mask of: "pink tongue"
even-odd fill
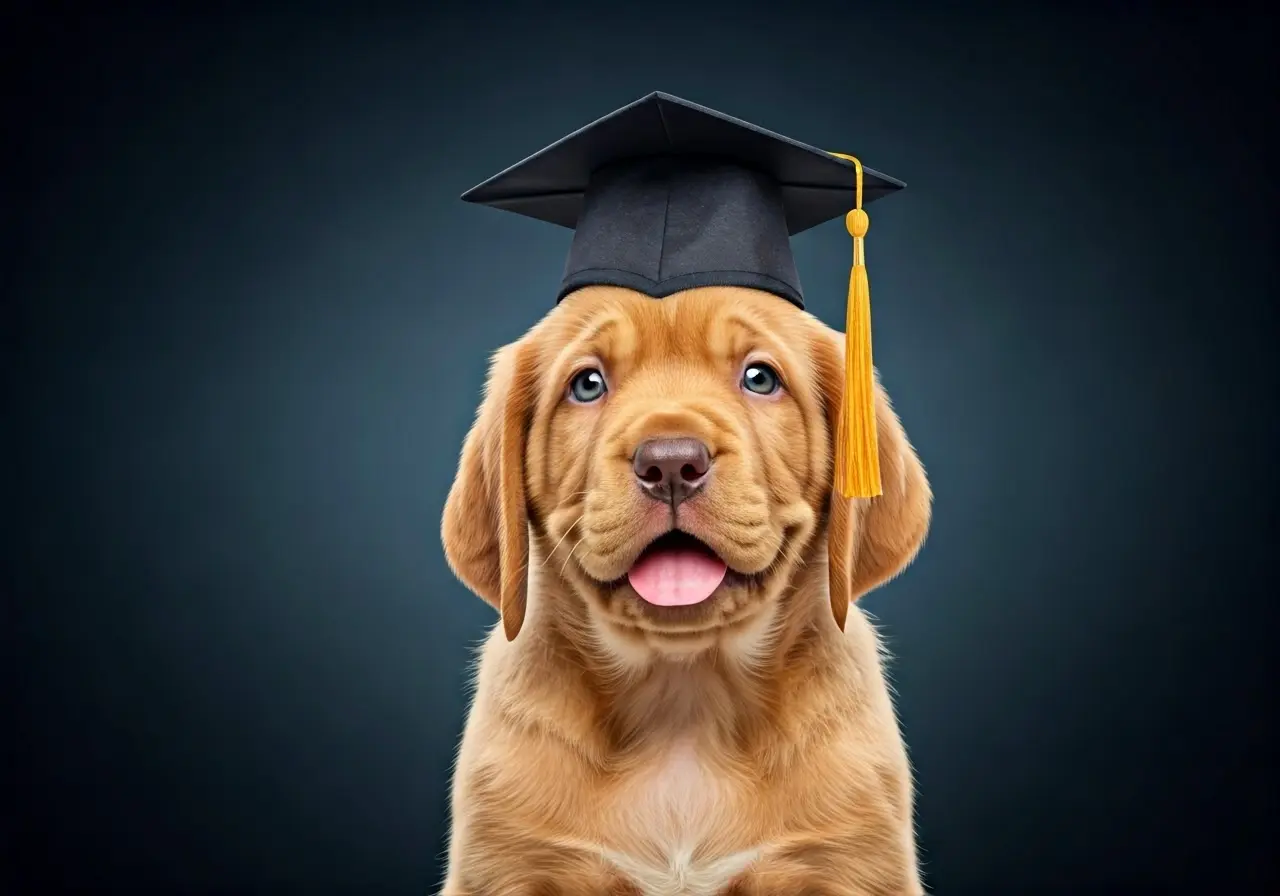
[[[642,558],[629,573],[630,584],[642,599],[653,605],[670,607],[695,605],[709,598],[725,577],[728,568],[722,561],[702,551],[676,548],[656,551]]]

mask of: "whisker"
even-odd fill
[[[803,569],[807,567],[807,562],[803,552],[803,546],[794,543],[787,546],[784,553],[788,560],[796,566]]]
[[[801,569],[808,566],[803,552],[804,546],[793,540],[786,543],[780,551],[768,565],[762,575],[773,576],[787,564],[790,563]]]
[[[567,568],[568,563],[571,559],[573,554],[578,546],[580,546],[585,538],[585,536],[577,540],[569,550],[566,557],[559,574],[562,579]]]
[[[585,516],[585,512],[577,518],[565,531],[549,552],[541,565],[545,566],[569,534],[575,529]]]

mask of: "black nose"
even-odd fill
[[[711,458],[705,445],[697,440],[689,438],[649,440],[640,445],[633,458],[633,468],[639,484],[644,491],[655,499],[677,506],[697,492],[704,484],[711,465]]]

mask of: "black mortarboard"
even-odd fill
[[[854,205],[854,163],[729,116],[664,93],[653,93],[584,127],[466,192],[461,198],[575,229],[558,300],[579,287],[600,284],[627,287],[657,298],[697,286],[732,285],[763,289],[804,307],[789,237],[849,212]],[[902,182],[863,168],[863,203],[903,188]]]
[[[699,286],[743,286],[772,293],[804,308],[789,237],[844,214],[856,248],[847,324],[846,390],[837,447],[837,484],[844,495],[872,496],[880,493],[869,326],[869,300],[861,244],[868,223],[863,205],[906,186],[899,181],[865,168],[853,157],[828,153],[672,95],[655,92],[578,130],[464,193],[461,198],[571,228],[575,231],[557,300],[588,285],[619,285],[658,298]]]

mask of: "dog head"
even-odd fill
[[[836,624],[843,627],[849,603],[907,566],[923,541],[931,514],[926,476],[883,392],[877,385],[877,423],[884,495],[868,502],[832,496],[832,445],[843,388],[844,338],[808,314],[769,294],[742,288],[701,288],[658,300],[618,287],[589,287],[572,294],[521,339],[496,353],[478,417],[463,446],[458,473],[446,502],[442,531],[447,559],[459,580],[500,611],[506,636],[514,640],[525,619],[531,556],[538,557],[536,574],[557,576],[585,609],[585,618],[612,649],[688,654],[732,638],[735,631],[767,617],[803,576],[821,576]]]

